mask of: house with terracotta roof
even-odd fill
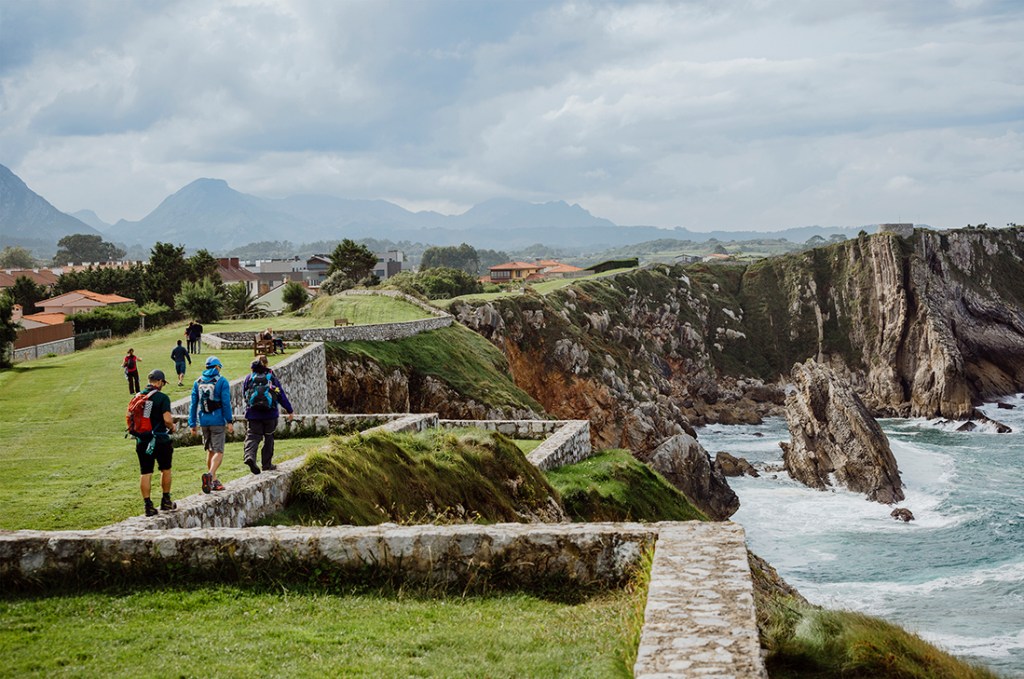
[[[43,327],[57,326],[65,322],[65,315],[62,313],[46,313],[44,312],[26,315],[23,314],[23,307],[19,304],[14,304],[12,311],[12,321],[25,329],[31,329]]]
[[[580,274],[583,270],[582,268],[567,264],[562,263],[552,260],[543,260],[538,263],[544,264],[544,268],[540,272],[546,278],[570,278]]]
[[[250,294],[257,295],[260,293],[259,286],[259,276],[251,271],[241,266],[238,257],[231,258],[219,258],[217,272],[224,284],[229,285],[239,283],[245,283],[247,289]]]
[[[114,294],[101,294],[86,290],[77,290],[44,300],[36,302],[36,306],[43,309],[44,314],[71,314],[90,311],[97,308],[113,305],[132,303],[133,299]]]
[[[52,287],[57,281],[59,276],[57,273],[49,269],[5,269],[0,271],[0,291],[14,286],[16,279],[23,276],[28,278],[38,285],[48,288]]]
[[[538,277],[543,267],[538,263],[530,263],[513,261],[495,266],[489,267],[490,277],[490,282],[500,284],[527,280],[532,276]]]

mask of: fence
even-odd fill
[[[74,324],[66,320],[66,322],[56,325],[20,330],[14,343],[15,350],[58,341],[71,338],[74,333]]]
[[[92,331],[77,334],[74,336],[75,342],[75,350],[77,351],[89,347],[96,339],[109,338],[113,335],[111,329],[103,329],[101,330]]]

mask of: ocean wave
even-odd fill
[[[983,637],[971,637],[957,634],[941,633],[921,630],[916,633],[927,641],[954,654],[990,658],[1001,658],[1010,656],[1012,652],[1024,650],[1024,629],[1000,635],[987,635]]]
[[[963,592],[963,590],[986,587],[994,583],[1024,584],[1024,560],[992,567],[978,568],[967,572],[949,576],[945,576],[918,583],[911,583],[887,581],[879,582],[846,582],[819,584],[817,588],[821,594],[849,603],[856,601],[858,610],[889,601],[891,606],[893,596],[925,596],[945,591]]]

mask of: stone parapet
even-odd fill
[[[474,428],[497,432],[514,439],[529,440],[544,439],[566,424],[566,421],[556,420],[439,420],[439,427],[451,429],[464,428]]]
[[[761,658],[753,595],[753,587],[742,526],[728,522],[664,522],[655,524],[658,534],[648,589],[645,616],[634,672],[636,678],[734,677],[738,679],[767,679]]]
[[[541,444],[527,455],[527,459],[539,469],[544,471],[579,462],[591,456],[592,452],[590,433],[590,424],[588,420],[573,420],[563,422],[561,427],[552,434]]]
[[[336,327],[283,330],[276,334],[291,346],[295,343],[302,343],[359,341],[389,341],[413,336],[420,333],[450,326],[453,321],[451,316],[446,316],[399,322],[379,324],[353,325]],[[252,348],[254,332],[219,332],[215,335],[203,334],[203,340],[210,346],[215,346],[219,349],[241,349]]]
[[[139,531],[124,525],[97,531],[20,531],[0,534],[0,579],[6,592],[26,586],[41,589],[64,586],[70,577],[81,583],[100,583],[111,576],[121,581],[148,582],[154,577],[192,582],[203,577],[248,581],[255,578],[301,572],[336,573],[336,582],[382,581],[440,586],[524,587],[562,585],[572,587],[608,588],[624,584],[641,565],[642,555],[653,547],[657,534],[649,525],[622,523],[601,524],[517,524],[432,526],[400,526],[270,527]]]

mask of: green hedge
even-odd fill
[[[130,334],[140,328],[142,318],[140,311],[145,314],[147,327],[157,327],[168,323],[175,319],[175,312],[165,305],[150,302],[140,307],[133,303],[121,304],[97,308],[91,311],[68,315],[67,320],[73,321],[76,333],[90,332],[109,329],[115,337]]]

